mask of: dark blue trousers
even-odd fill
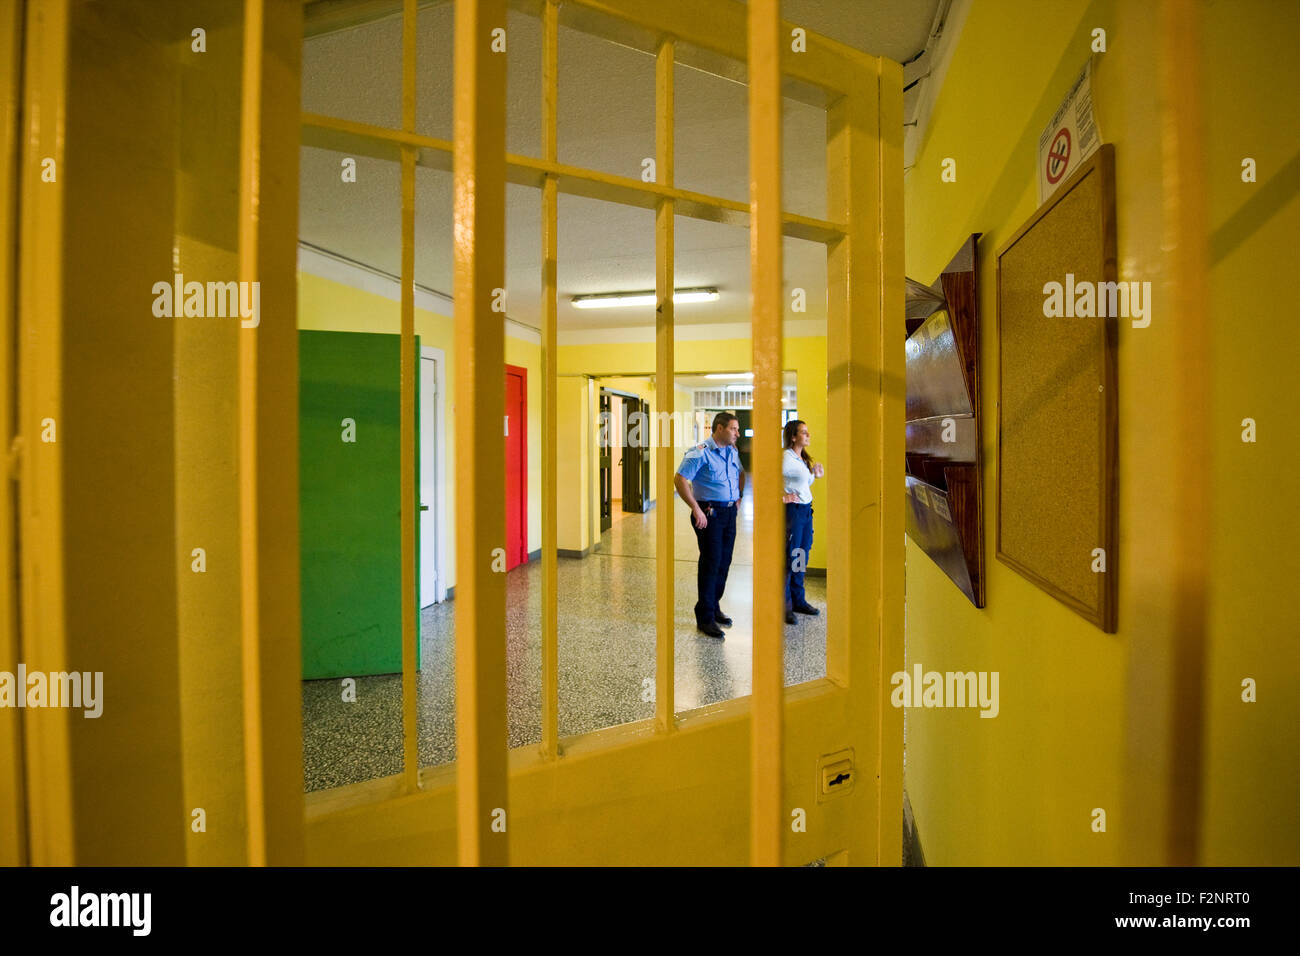
[[[804,571],[796,570],[796,566],[807,568],[813,536],[812,504],[788,503],[784,506],[786,510],[786,552],[787,566],[785,588],[785,605],[787,609],[806,604],[804,585]]]
[[[719,613],[720,601],[723,595],[732,558],[736,533],[737,509],[735,505],[698,501],[707,518],[707,526],[703,529],[696,528],[692,517],[687,516],[696,535],[700,554],[698,566],[698,600],[694,608],[698,624],[712,624]]]

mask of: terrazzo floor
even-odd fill
[[[643,681],[655,675],[655,512],[622,516],[603,536],[600,548],[585,558],[558,560],[559,732],[562,737],[653,717],[654,702],[643,700]],[[676,622],[675,693],[679,712],[751,693],[753,513],[749,496],[742,503],[733,562],[722,607],[735,620],[724,641],[705,636],[695,628],[697,546],[685,505],[674,497]],[[306,791],[327,789],[402,772],[401,675],[358,677],[355,702],[342,702],[339,680],[303,681],[304,770]],[[540,743],[541,647],[541,565],[537,560],[512,570],[507,577],[507,661],[509,746],[513,748]],[[422,666],[417,682],[420,766],[448,764],[455,759],[454,682],[454,624],[455,600],[425,608],[421,614]],[[825,677],[825,614],[817,617],[797,616],[799,624],[786,626],[785,669],[787,686]],[[807,578],[808,601],[825,608],[825,579]]]

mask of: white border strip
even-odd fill
[[[616,328],[558,331],[557,338],[559,346],[600,344],[649,343],[655,342],[655,326],[648,325]],[[689,325],[675,325],[674,338],[679,341],[708,341],[724,339],[748,339],[750,335],[750,324],[745,322]],[[824,337],[826,333],[826,323],[824,319],[792,319],[784,321],[784,335],[791,338],[806,337]]]
[[[400,303],[400,280],[395,276],[300,241],[298,248],[298,271],[344,285]],[[655,327],[650,325],[559,331],[557,337],[559,346],[601,344],[651,343],[655,342]],[[674,336],[678,341],[707,341],[723,339],[749,339],[751,326],[746,322],[675,325]],[[415,288],[415,307],[445,317],[454,318],[452,297],[417,284]],[[822,337],[826,335],[826,321],[822,319],[789,319],[784,322],[785,337]],[[506,317],[506,333],[514,338],[540,345],[540,330]]]
[[[319,248],[300,242],[298,246],[298,271],[335,282],[400,303],[400,281],[397,277]],[[415,288],[415,307],[448,318],[454,318],[452,297],[417,284]],[[511,337],[541,345],[540,330],[506,317],[506,332]]]

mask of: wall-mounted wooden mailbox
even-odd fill
[[[907,279],[906,404],[906,480],[908,496],[907,534],[977,607],[985,607],[977,312],[976,295],[976,245],[979,234],[973,234],[934,283],[928,287]]]

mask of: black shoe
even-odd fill
[[[698,629],[708,636],[716,638],[722,638],[726,636],[716,623],[703,622],[697,622]]]
[[[798,613],[812,616],[816,616],[820,613],[818,609],[805,602],[805,603],[796,606],[792,609]]]
[[[719,610],[716,614],[714,619],[715,623],[727,627],[731,627],[734,621]]]
[[[794,613],[788,610],[785,615],[785,624],[790,625],[797,624],[798,622],[794,615]]]

